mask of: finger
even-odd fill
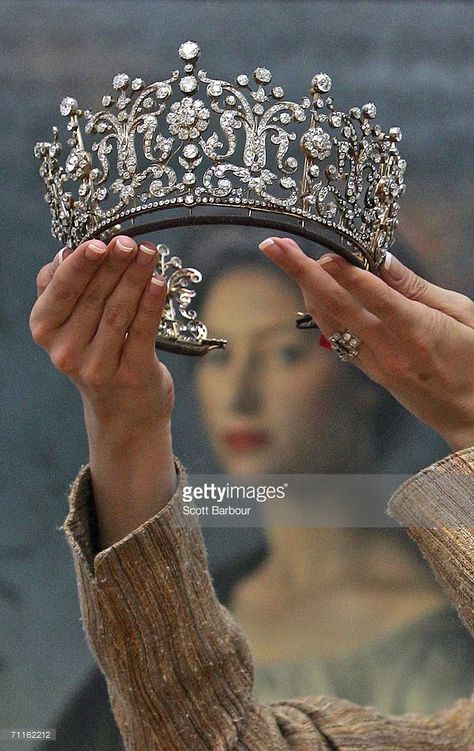
[[[349,330],[348,325],[342,323],[321,310],[320,312],[316,312],[318,326],[326,341],[323,340],[321,346],[325,347],[332,350],[333,348],[329,341],[329,337],[336,333],[341,333],[347,331],[361,339],[357,354],[350,362],[355,365],[372,378],[377,377],[380,371],[378,364],[378,359],[363,336],[361,329],[357,325],[357,323],[352,323]],[[333,351],[332,356],[337,357],[337,353]]]
[[[329,318],[340,327],[347,328],[354,326],[356,321],[361,335],[368,343],[379,344],[382,337],[380,321],[373,314],[369,312],[346,290],[324,270],[320,263],[306,256],[296,243],[288,238],[268,238],[273,241],[271,245],[266,240],[260,246],[264,253],[297,282],[303,293],[307,310],[318,324],[324,318]]]
[[[37,291],[37,297],[39,297],[44,291],[52,279],[57,268],[73,251],[71,248],[63,247],[55,256],[51,262],[42,267],[38,273],[36,281]]]
[[[109,370],[116,370],[119,365],[124,338],[137,313],[139,303],[145,287],[149,282],[155,267],[157,254],[156,249],[142,243],[134,259],[130,264],[112,293],[107,300],[96,332],[90,344],[93,352],[100,362]]]
[[[107,255],[107,246],[99,240],[94,240],[81,244],[67,259],[58,265],[48,284],[38,299],[32,311],[31,323],[38,321],[45,330],[51,331],[62,325],[69,317],[78,299],[95,273],[99,265]]]
[[[474,327],[474,302],[466,296],[451,290],[446,289],[431,283],[414,273],[389,252],[388,252],[380,273],[383,280],[390,286],[408,299],[415,300],[451,316],[462,323]]]
[[[67,322],[63,326],[65,338],[75,342],[75,348],[77,352],[83,351],[93,338],[97,331],[108,299],[133,261],[138,251],[137,245],[133,239],[126,236],[117,236],[110,242],[107,260],[98,269],[83,292]]]
[[[120,367],[131,368],[145,368],[150,361],[156,357],[155,342],[156,336],[166,300],[167,290],[166,280],[155,272],[142,295],[136,315],[129,328],[128,334],[123,346],[120,362]]]
[[[399,336],[407,332],[419,329],[426,317],[426,309],[424,305],[416,301],[407,299],[400,293],[389,286],[381,279],[370,272],[353,265],[334,253],[328,253],[321,257],[317,265],[328,275],[350,294],[354,300],[366,310],[380,320],[385,327]]]

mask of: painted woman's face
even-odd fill
[[[296,312],[304,309],[299,289],[273,271],[247,266],[231,271],[211,288],[200,316],[214,335],[228,339],[226,349],[210,351],[198,365],[198,393],[201,402],[203,418],[218,458],[228,472],[236,474],[316,471],[316,458],[326,430],[328,409],[328,393],[334,366],[331,354],[318,346],[318,337],[314,330],[298,330],[295,326]]]

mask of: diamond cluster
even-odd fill
[[[308,94],[297,101],[287,99],[283,87],[274,84],[271,70],[257,66],[252,75],[239,74],[233,83],[209,76],[206,70],[196,69],[201,50],[195,41],[186,41],[178,48],[183,71],[175,70],[167,79],[147,84],[143,79],[119,72],[112,81],[113,93],[103,96],[101,111],[81,110],[75,98],[66,96],[60,104],[60,114],[68,119],[69,149],[62,164],[60,160],[63,150],[57,127],[53,128],[53,141],[36,143],[34,154],[42,160],[40,172],[46,184],[46,198],[52,214],[52,234],[71,248],[88,238],[96,236],[138,216],[172,208],[185,212],[195,206],[211,204],[225,209],[229,207],[299,218],[307,226],[323,226],[351,243],[371,268],[379,266],[393,238],[404,182],[405,163],[398,153],[399,128],[385,132],[374,121],[376,109],[372,102],[345,112],[336,108],[331,95],[332,81],[326,73],[314,74]],[[86,137],[95,139],[86,146]]]

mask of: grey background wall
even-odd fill
[[[399,125],[404,133],[403,148],[409,167],[399,236],[422,255],[433,279],[467,292],[472,291],[471,222],[469,203],[473,145],[471,97],[474,72],[471,47],[474,5],[461,2],[233,2],[176,1],[0,2],[0,29],[1,289],[0,304],[2,423],[0,530],[0,726],[48,726],[59,705],[92,663],[81,630],[70,556],[59,527],[65,517],[67,488],[87,456],[80,399],[65,377],[55,371],[45,354],[31,340],[27,322],[35,297],[35,273],[60,249],[51,236],[43,186],[32,151],[35,141],[49,139],[52,124],[60,124],[59,103],[64,95],[74,95],[82,105],[99,108],[102,94],[109,92],[113,76],[120,71],[151,81],[168,74],[176,66],[178,44],[190,38],[201,44],[203,68],[229,79],[265,64],[289,95],[303,96],[313,74],[324,70],[332,76],[336,99],[344,108],[374,100],[382,125]],[[205,451],[205,438],[195,422],[195,403],[187,390],[188,364],[172,361],[177,383],[176,450],[192,467],[200,467]],[[428,432],[413,428],[413,462],[416,467],[443,454],[445,447]]]

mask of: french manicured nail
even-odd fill
[[[154,294],[161,294],[161,290],[167,285],[166,280],[161,276],[153,274],[150,281],[150,291]]]
[[[261,242],[258,246],[263,253],[271,258],[276,259],[281,258],[284,254],[284,252],[280,245],[275,242],[273,238],[267,238]]]
[[[144,244],[140,244],[139,249],[139,253],[137,254],[136,261],[139,265],[146,266],[150,265],[154,259],[156,254],[156,249],[148,247]]]
[[[100,258],[104,254],[107,249],[106,244],[98,240],[92,241],[94,242],[89,243],[85,251],[85,256],[91,259],[95,259]]]
[[[319,264],[329,273],[337,273],[340,269],[339,257],[335,254],[329,253],[323,255],[319,260]]]
[[[127,254],[131,253],[135,245],[134,241],[128,238],[125,237],[117,239],[116,246],[122,251]]]
[[[401,281],[403,277],[404,271],[404,267],[396,257],[389,252],[387,252],[385,258],[382,268],[383,274],[386,275],[396,282]]]

